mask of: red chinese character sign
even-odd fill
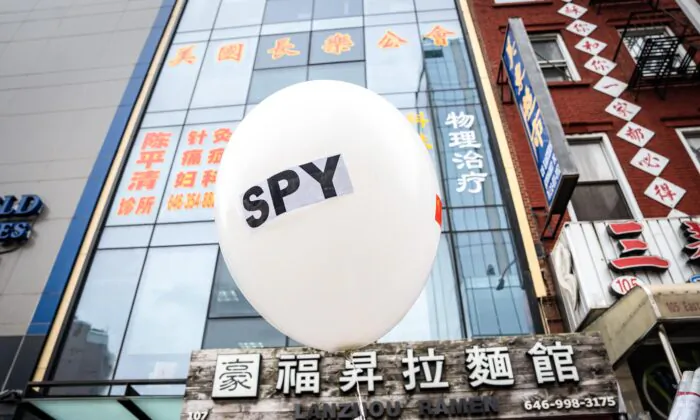
[[[689,262],[696,264],[700,264],[700,222],[694,221],[683,221],[681,224],[681,228],[688,243],[684,248],[685,252],[688,254]]]
[[[618,240],[619,257],[609,261],[608,265],[613,271],[621,273],[640,270],[661,271],[667,270],[669,266],[669,261],[657,255],[645,255],[648,250],[648,244],[640,236],[642,233],[643,225],[637,222],[632,221],[628,222],[608,223],[608,234],[612,237]]]
[[[202,221],[214,219],[215,189],[218,176],[218,170],[224,151],[230,140],[235,129],[236,123],[213,124],[192,126],[186,126],[182,134],[177,152],[170,174],[164,198],[164,203],[160,210],[158,221],[163,223],[172,222]]]
[[[107,225],[124,225],[154,223],[157,215],[167,178],[167,172],[170,167],[177,145],[180,132],[180,128],[154,128],[152,129],[143,129],[138,135],[131,151],[108,217]]]
[[[305,345],[329,351],[361,347],[382,337],[398,323],[414,303],[425,285],[437,250],[441,228],[439,185],[434,167],[425,143],[403,114],[379,95],[357,85],[335,81],[312,81],[297,84],[278,91],[259,104],[238,126],[223,156],[216,181],[215,217],[222,254],[239,288],[256,310],[282,333]],[[193,180],[187,175],[189,167],[183,167],[180,185],[201,182],[203,173]],[[337,310],[341,302],[362,302],[362,310]],[[195,133],[189,151],[208,141]],[[427,115],[415,115],[416,124],[428,124]]]

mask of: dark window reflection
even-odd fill
[[[212,294],[209,312],[209,317],[216,318],[221,317],[244,316],[257,316],[258,314],[245,298],[237,286],[230,273],[220,252],[219,253],[214,281],[214,288]]]
[[[103,250],[96,253],[74,318],[66,337],[53,380],[104,380],[111,379],[115,368],[116,360],[123,338],[130,310],[146,253],[146,249],[125,249],[121,250]],[[105,394],[108,390],[102,387],[57,389],[52,394],[72,395],[79,394]]]
[[[290,22],[306,20],[310,20],[312,15],[312,0],[268,0],[266,9],[265,11],[263,23],[267,24],[274,23]]]
[[[258,70],[254,71],[248,100],[249,104],[257,104],[275,92],[289,86],[306,80],[307,71],[307,67],[291,67],[278,69]]]
[[[313,18],[316,20],[321,19],[350,17],[362,15],[363,7],[363,0],[316,0],[314,4],[314,9]]]
[[[255,318],[251,319],[213,319],[208,321],[205,334],[203,348],[251,348],[274,347],[284,347],[286,344],[286,337],[269,324],[263,318]]]
[[[614,181],[607,183],[583,184],[577,185],[575,189],[571,200],[577,220],[585,221],[629,219],[633,217],[628,207],[618,183]]]

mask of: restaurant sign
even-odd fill
[[[508,418],[609,414],[618,412],[617,384],[600,335],[588,333],[550,336],[506,337],[478,340],[377,344],[346,354],[325,353],[306,348],[217,349],[196,351],[192,354],[182,419],[205,418],[210,420],[255,419],[355,419],[362,416],[368,419],[390,418],[413,419],[421,418],[487,416],[491,418]]]

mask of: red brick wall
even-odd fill
[[[591,133],[607,133],[644,217],[666,217],[671,209],[645,196],[644,191],[655,177],[629,165],[630,161],[640,148],[615,136],[626,122],[603,111],[613,98],[593,89],[593,85],[602,77],[586,69],[583,65],[591,56],[573,47],[582,38],[564,29],[573,20],[557,13],[558,9],[566,4],[560,0],[544,1],[506,5],[494,5],[494,0],[468,0],[477,25],[482,45],[491,73],[491,79],[497,93],[501,88],[495,85],[506,26],[508,17],[521,17],[529,32],[560,31],[581,78],[581,82],[563,82],[550,84],[550,90],[566,134]],[[625,92],[620,97],[643,107],[633,121],[655,132],[655,136],[645,147],[671,160],[660,176],[686,190],[685,195],[675,208],[687,214],[700,214],[700,175],[675,132],[676,127],[700,126],[700,86],[690,87],[669,87],[664,101],[651,90],[641,91],[636,101],[631,92]],[[511,151],[515,154],[516,164],[520,173],[526,204],[533,207],[545,205],[544,195],[515,104],[504,104],[501,111],[510,134]],[[611,60],[620,39],[616,28],[627,18],[630,11],[644,6],[627,5],[623,7],[603,7],[598,15],[592,7],[581,19],[599,26],[590,36],[608,44],[600,55]],[[616,61],[618,66],[608,75],[627,83],[634,67],[634,62],[623,45]],[[587,0],[574,0],[577,5],[588,7]]]

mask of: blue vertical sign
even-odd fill
[[[503,66],[532,152],[550,211],[564,212],[579,175],[569,155],[568,146],[544,78],[538,64],[521,20],[517,19],[509,19],[502,55]]]

